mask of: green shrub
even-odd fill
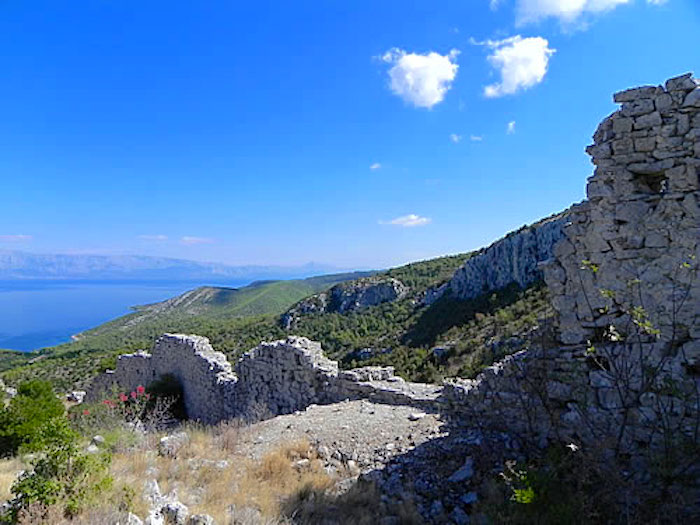
[[[111,479],[107,475],[110,457],[107,453],[89,454],[81,450],[79,434],[71,429],[66,418],[61,416],[53,418],[41,427],[35,440],[39,453],[32,463],[32,470],[26,472],[19,477],[12,487],[12,493],[16,496],[11,500],[10,519],[14,522],[21,520],[22,512],[39,507],[47,510],[59,506],[67,516],[75,515],[84,507],[94,501],[95,496],[111,485]]]
[[[49,382],[33,380],[21,384],[16,395],[7,407],[0,411],[0,456],[16,454],[20,447],[28,451],[36,450],[35,440],[40,428],[53,418],[64,415],[64,407],[62,403],[55,395]]]

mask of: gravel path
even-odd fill
[[[325,405],[311,405],[304,411],[278,417],[255,424],[246,429],[242,437],[241,447],[248,455],[258,458],[281,443],[306,439],[317,448],[321,457],[331,464],[349,463],[363,472],[380,468],[393,457],[410,451],[426,442],[441,436],[442,423],[438,415],[425,413],[413,407],[390,405],[361,400]]]

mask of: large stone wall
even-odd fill
[[[175,377],[182,384],[185,406],[189,418],[211,424],[237,417],[257,417],[290,413],[314,404],[326,404],[348,399],[370,399],[382,403],[408,405],[433,409],[441,391],[441,386],[409,383],[394,375],[393,367],[367,367],[339,373],[338,363],[325,357],[320,344],[301,337],[291,336],[287,339],[269,343],[264,342],[241,357],[233,369],[224,354],[215,351],[204,337],[174,334],[165,334],[156,340],[150,353],[140,352],[120,356],[115,370],[106,372],[95,378],[87,393],[87,401],[97,401],[114,389],[129,392],[140,386],[147,386],[167,375]]]
[[[118,358],[116,370],[107,372],[97,377],[93,382],[87,393],[87,399],[94,401],[114,388],[130,391],[139,386],[149,385],[167,375],[173,376],[183,387],[183,401],[189,418],[212,424],[235,416],[237,378],[224,354],[213,349],[206,338],[197,336],[186,336],[171,334],[165,334],[157,339],[150,353],[142,352],[123,355]]]
[[[698,450],[700,421],[700,284],[698,273],[700,229],[700,181],[700,86],[687,75],[669,80],[664,87],[645,87],[625,91],[614,96],[623,108],[604,120],[594,135],[595,144],[588,149],[597,168],[587,187],[588,200],[572,208],[563,238],[554,248],[555,259],[544,265],[544,274],[557,314],[561,347],[524,351],[505,359],[473,380],[456,379],[447,383],[441,400],[457,422],[470,426],[479,424],[527,438],[543,445],[552,441],[577,443],[598,450],[604,458],[627,458],[629,471],[643,481],[660,458],[667,459],[682,450]],[[677,465],[700,487],[700,469],[697,454],[692,454]]]
[[[617,93],[614,98],[623,106],[603,121],[595,132],[594,144],[587,149],[597,167],[587,186],[588,201],[574,207],[570,215],[571,223],[564,228],[566,240],[556,245],[556,263],[546,267],[545,278],[552,295],[553,305],[558,312],[562,342],[569,344],[584,342],[594,336],[596,331],[614,324],[619,332],[627,332],[631,320],[626,312],[633,306],[642,306],[663,338],[688,339],[696,344],[700,336],[700,283],[697,264],[700,252],[700,90],[690,74],[667,81],[665,86],[640,87]],[[609,290],[613,297],[603,296],[600,290]],[[582,270],[582,261],[589,261],[587,269]]]

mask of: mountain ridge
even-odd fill
[[[218,283],[227,280],[238,280],[287,279],[304,278],[316,275],[341,272],[345,270],[327,264],[311,262],[297,266],[259,265],[244,265],[238,266],[212,262],[202,262],[185,259],[139,255],[45,254],[11,250],[0,250],[0,280],[63,280],[72,279],[97,280],[212,280]]]

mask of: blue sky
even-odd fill
[[[537,0],[242,2],[178,2],[111,0],[71,2],[6,0],[0,3],[0,194],[0,248],[39,252],[161,255],[231,263],[297,264],[313,260],[345,267],[380,267],[477,248],[522,225],[563,209],[584,197],[585,180],[593,170],[584,151],[598,122],[613,110],[612,92],[636,85],[656,83],[691,70],[700,75],[700,4],[695,0]]]

